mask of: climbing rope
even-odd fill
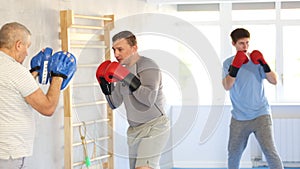
[[[91,162],[87,152],[87,146],[85,136],[86,138],[86,125],[84,121],[82,121],[83,124],[79,126],[79,131],[82,142],[83,148],[84,157],[85,157],[84,161],[87,168],[89,168],[89,167],[91,164]],[[82,128],[83,126],[83,130]]]

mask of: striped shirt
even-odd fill
[[[32,155],[33,148],[33,144],[35,129],[35,123],[33,114],[31,106],[25,101],[25,97],[31,94],[39,88],[38,84],[36,82],[33,77],[29,72],[24,66],[17,62],[11,57],[0,51],[0,118],[0,159],[18,158]]]

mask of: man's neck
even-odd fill
[[[140,55],[137,53],[136,53],[132,56],[131,56],[130,60],[131,58],[129,65],[128,63],[127,67],[131,67],[133,65],[140,59]]]
[[[1,51],[11,57],[15,59],[15,58],[12,52],[10,52],[12,51],[6,48],[0,48],[0,52]]]

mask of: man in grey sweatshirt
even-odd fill
[[[111,108],[115,109],[123,103],[126,109],[127,119],[130,126],[127,131],[127,138],[129,149],[130,169],[155,169],[159,167],[159,162],[162,150],[165,146],[170,134],[170,125],[169,120],[166,116],[164,109],[165,103],[165,98],[162,89],[162,77],[161,72],[157,64],[151,59],[139,55],[137,51],[137,43],[135,35],[129,31],[121,31],[112,37],[114,54],[117,61],[113,62],[108,60],[100,64],[96,72],[96,76],[102,90]]]

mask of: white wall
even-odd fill
[[[173,106],[172,109],[172,115],[173,125],[185,126],[189,126],[191,128],[184,135],[176,130],[173,130],[173,139],[175,138],[181,138],[181,140],[175,139],[177,143],[173,150],[173,165],[176,167],[199,168],[227,168],[227,147],[229,130],[230,116],[230,106],[225,106],[223,111],[217,112],[211,112],[211,106],[188,106],[184,108],[180,106]],[[250,151],[249,146],[246,149],[241,161],[241,167],[251,167]],[[211,127],[215,127],[215,130],[211,130],[211,134],[204,142],[200,142],[200,137],[203,132],[209,131]],[[219,121],[213,125],[209,126],[205,126],[206,122],[214,123],[211,121],[207,121],[210,114],[215,118],[221,117]],[[183,118],[187,118],[187,116],[196,116],[193,118],[188,118],[194,120],[182,120],[181,124],[175,124],[180,123],[178,117]],[[178,135],[178,134],[183,135],[180,137]],[[194,115],[191,113],[195,113]]]

